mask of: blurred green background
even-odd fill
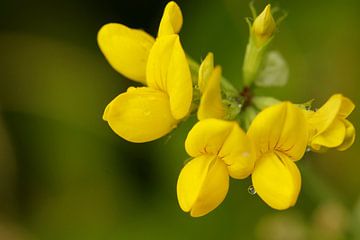
[[[132,83],[113,70],[102,55],[96,43],[97,32],[102,25],[111,22],[119,22],[135,28],[142,28],[155,36],[166,1],[127,0],[89,1],[78,0],[46,1],[42,0],[26,1],[1,0],[0,5],[0,240],[52,240],[173,239],[360,239],[360,146],[358,141],[346,152],[331,151],[323,155],[309,153],[297,164],[301,169],[303,180],[302,190],[296,206],[286,211],[279,212],[271,209],[256,196],[248,194],[249,179],[242,181],[231,181],[230,191],[220,207],[205,217],[195,219],[182,212],[178,206],[176,196],[176,183],[179,172],[187,158],[183,145],[186,134],[195,120],[183,124],[168,136],[154,142],[143,144],[129,143],[116,136],[102,119],[103,110],[109,101]],[[281,25],[272,47],[283,54],[290,66],[290,82],[286,87],[261,90],[259,94],[271,95],[280,99],[303,102],[316,97],[316,106],[321,106],[331,94],[340,92],[349,97],[359,106],[360,72],[360,4],[359,0],[305,1],[292,1],[279,0],[270,3],[287,11],[290,15]],[[199,0],[195,1],[178,1],[184,16],[184,25],[180,35],[184,48],[194,59],[201,60],[209,50],[214,52],[216,63],[222,65],[224,75],[236,84],[240,80],[243,55],[248,38],[248,30],[244,18],[251,15],[246,0],[225,0],[213,1]],[[355,110],[350,119],[357,128],[360,118],[359,111]],[[262,9],[267,2],[258,0],[254,4]]]

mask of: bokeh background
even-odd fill
[[[96,43],[97,32],[102,25],[111,22],[119,22],[135,28],[142,28],[155,36],[166,1],[123,0],[92,1],[76,0],[46,1],[42,0],[26,1],[0,0],[0,240],[40,240],[187,239],[360,239],[360,144],[358,140],[347,152],[332,151],[323,155],[308,153],[299,163],[303,178],[302,192],[295,207],[281,212],[270,209],[257,196],[248,194],[249,180],[231,182],[229,194],[221,206],[205,217],[194,219],[181,211],[176,201],[176,183],[178,174],[187,157],[182,144],[194,120],[182,125],[168,136],[154,142],[143,144],[131,144],[116,136],[102,119],[103,110],[108,102],[132,83],[113,70],[102,55]],[[349,97],[359,106],[360,100],[360,4],[359,0],[305,1],[278,0],[270,3],[287,11],[290,15],[281,25],[271,48],[282,52],[290,67],[290,82],[286,87],[262,90],[258,93],[301,103],[314,98],[318,107],[332,94],[340,92]],[[187,53],[199,61],[209,51],[214,51],[216,64],[222,64],[224,76],[239,85],[243,55],[248,37],[248,30],[244,18],[251,15],[246,0],[221,0],[217,1],[198,0],[194,1],[178,1],[185,19],[180,38]],[[358,129],[360,116],[357,108],[349,118]],[[267,2],[258,0],[254,4],[262,9]]]

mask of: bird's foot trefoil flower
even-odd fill
[[[132,29],[120,24],[108,24],[102,27],[98,34],[99,45],[106,58],[115,69],[130,79],[143,83],[147,87],[129,88],[126,92],[119,95],[107,106],[103,117],[109,124],[113,131],[126,140],[133,142],[145,142],[157,139],[167,134],[184,118],[188,115],[192,101],[192,83],[190,70],[186,56],[179,39],[178,33],[182,25],[182,14],[176,3],[170,2],[166,7],[160,24],[157,38],[155,39],[142,30]]]
[[[323,152],[330,148],[334,148],[340,151],[343,151],[349,148],[353,143],[355,139],[355,129],[352,123],[346,119],[351,113],[355,107],[354,103],[350,99],[339,94],[335,94],[320,108],[316,111],[308,110],[306,114],[309,125],[309,145],[313,151]]]
[[[335,94],[318,110],[311,110],[311,102],[303,104],[294,104],[288,101],[281,101],[273,96],[256,96],[256,89],[266,87],[283,86],[287,83],[289,71],[287,63],[278,51],[268,51],[280,23],[273,16],[269,4],[258,16],[253,9],[254,21],[248,19],[249,29],[249,39],[245,53],[242,70],[242,79],[236,83],[236,87],[222,75],[222,68],[218,65],[214,65],[214,56],[210,51],[200,64],[186,54],[180,42],[179,33],[183,24],[183,18],[179,6],[174,2],[169,2],[166,6],[155,38],[143,31],[114,23],[107,24],[101,28],[98,34],[98,43],[105,57],[114,69],[129,79],[144,84],[140,87],[131,87],[113,99],[106,108],[103,117],[108,123],[113,131],[126,140],[137,143],[155,140],[167,134],[190,115],[196,115],[198,121],[189,132],[185,142],[185,149],[192,159],[181,169],[177,184],[177,195],[180,208],[194,217],[204,216],[219,206],[224,200],[229,188],[229,178],[243,179],[251,175],[254,190],[264,202],[274,209],[283,210],[295,205],[301,189],[301,174],[295,162],[303,157],[308,148],[317,153],[322,153],[331,148],[342,151],[348,149],[355,141],[355,128],[348,118],[356,106],[350,99],[340,94]]]
[[[304,113],[296,106],[287,101],[267,108],[257,115],[251,124],[247,133],[249,137],[254,143],[256,151],[256,158],[255,167],[252,176],[253,186],[260,197],[270,206],[278,210],[289,208],[295,204],[301,187],[301,179],[299,171],[294,162],[302,158],[306,150],[308,139],[308,127]]]
[[[193,159],[188,162],[181,171],[178,179],[177,188],[177,192],[179,204],[183,211],[190,212],[191,216],[196,217],[203,216],[217,207],[224,199],[228,191],[229,183],[229,176],[238,179],[243,179],[250,175],[254,166],[255,154],[253,145],[246,135],[236,122],[227,121],[211,118],[200,121],[193,127],[189,133],[185,142],[185,148],[187,152]]]

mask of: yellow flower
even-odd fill
[[[353,143],[355,139],[355,129],[351,122],[346,119],[351,113],[355,107],[354,103],[349,99],[339,94],[334,94],[317,112],[307,111],[307,118],[309,125],[309,146],[315,151],[324,151],[330,148],[334,148],[341,151],[348,149]]]
[[[217,207],[224,199],[227,193],[229,185],[229,176],[238,179],[246,178],[253,171],[255,153],[252,143],[241,129],[236,122],[230,122],[222,120],[209,118],[198,122],[188,134],[185,144],[186,151],[193,159],[188,162],[181,171],[178,179],[177,188],[177,193],[179,204],[182,210],[186,212],[190,212],[190,216],[197,217],[205,215]]]
[[[121,24],[110,23],[102,27],[98,34],[98,41],[100,48],[113,68],[130,79],[143,83],[147,87],[130,88],[125,92],[116,97],[106,108],[103,118],[118,135],[131,142],[145,142],[157,139],[167,134],[188,114],[192,100],[192,83],[189,65],[177,34],[180,30],[182,25],[182,16],[180,8],[173,2],[169,2],[166,7],[160,24],[157,38],[155,39],[143,31],[129,28]]]
[[[252,174],[252,179],[253,185],[260,198],[270,206],[275,209],[285,209],[293,206],[296,202],[301,186],[301,178],[300,173],[294,161],[301,159],[306,149],[308,137],[308,130],[305,116],[299,108],[289,102],[284,102],[267,108],[257,115],[250,126],[247,134],[254,143],[256,154],[255,168]]]
[[[276,24],[274,19],[271,13],[271,8],[270,4],[268,4],[260,15],[256,17],[252,26],[253,35],[255,39],[257,45],[260,46],[266,43],[272,37],[274,33],[276,28]]]
[[[198,84],[200,91],[201,96],[197,116],[199,120],[207,118],[216,118],[221,119],[225,117],[224,109],[222,103],[221,91],[220,87],[221,75],[221,67],[219,66],[214,67],[214,58],[213,53],[209,52],[203,61],[200,66],[199,71]]]

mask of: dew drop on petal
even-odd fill
[[[248,193],[252,195],[255,195],[256,193],[256,191],[253,185],[250,185],[248,188]]]

